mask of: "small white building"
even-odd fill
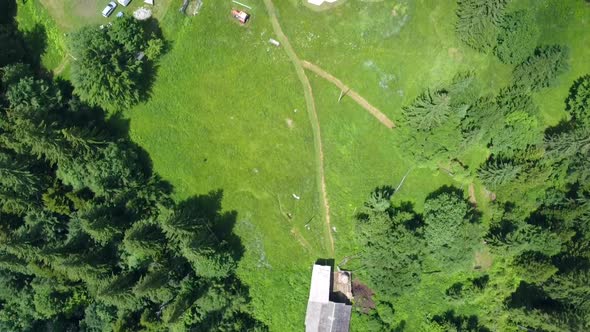
[[[308,3],[315,5],[320,6],[324,3],[334,3],[339,0],[308,0]]]

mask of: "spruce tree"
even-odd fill
[[[538,47],[530,57],[516,67],[513,72],[514,80],[518,85],[536,91],[554,85],[559,75],[565,73],[569,68],[569,50],[566,46],[556,45]]]

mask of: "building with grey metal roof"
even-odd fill
[[[334,285],[333,284],[334,279],[342,280],[341,272],[332,273],[330,266],[316,265],[313,266],[310,290],[310,294],[307,308],[305,324],[306,332],[348,332],[350,323],[351,311],[352,306],[348,303],[335,302],[330,300],[333,294]],[[350,283],[350,273],[345,271],[347,277],[346,280]]]

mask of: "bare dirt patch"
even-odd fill
[[[352,292],[355,300],[354,304],[359,310],[365,314],[367,314],[375,308],[375,304],[372,297],[373,297],[374,293],[369,287],[359,281],[358,279],[354,279],[352,283]]]
[[[291,129],[293,129],[295,125],[293,120],[289,118],[286,118],[285,120],[288,128]]]
[[[98,7],[97,1],[93,0],[79,0],[74,2],[74,12],[76,16],[83,17],[95,17],[99,15],[102,8]]]
[[[493,201],[492,202],[496,200],[496,194],[494,192],[490,191],[485,188],[483,188],[482,191],[485,196],[486,197],[487,197],[489,201]]]
[[[40,2],[47,10],[54,19],[58,26],[67,30],[74,28],[74,24],[72,22],[72,17],[85,19],[86,18],[92,18],[94,22],[96,18],[101,18],[100,13],[102,8],[99,8],[99,2],[95,0],[77,0],[73,1],[69,0],[40,0]],[[107,1],[103,4],[106,5]]]

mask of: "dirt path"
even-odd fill
[[[475,188],[474,183],[470,183],[468,188],[469,198],[469,202],[473,204],[473,205],[477,205],[477,201],[475,193]]]
[[[362,107],[381,122],[382,124],[391,129],[395,127],[395,124],[384,114],[378,109],[372,105],[365,99],[355,91],[350,88],[338,79],[322,69],[316,65],[307,61],[303,60],[302,62],[302,66],[307,69],[313,72],[319,76],[329,81],[335,85],[349,96]]]
[[[298,77],[303,87],[308,117],[312,128],[314,140],[314,147],[316,163],[316,172],[318,187],[322,209],[322,216],[325,221],[325,230],[329,243],[330,254],[333,256],[334,252],[334,240],[332,234],[330,223],[330,208],[327,196],[327,189],[324,171],[324,159],[319,120],[316,108],[311,85],[300,60],[289,41],[288,37],[283,32],[278,20],[275,7],[271,0],[263,0],[268,13],[273,29],[277,36],[294,67]]]

